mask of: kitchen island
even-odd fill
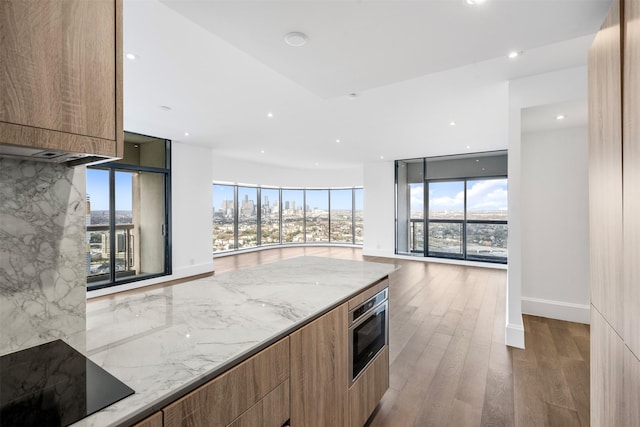
[[[81,426],[129,425],[165,408],[170,403],[208,382],[341,305],[386,277],[396,269],[396,265],[305,256],[253,267],[141,293],[117,295],[87,303],[86,356],[135,390],[134,394],[75,424]]]

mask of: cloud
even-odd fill
[[[493,180],[486,180],[474,182],[467,192],[467,210],[506,210],[508,197],[507,184],[507,179],[497,179]]]
[[[423,209],[423,185],[412,185],[410,188],[410,205],[413,210],[418,209]]]

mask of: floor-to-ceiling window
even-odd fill
[[[235,186],[231,185],[214,184],[212,188],[213,212],[213,251],[222,251],[231,250],[236,248],[236,238],[235,217],[236,207]]]
[[[282,189],[282,243],[304,243],[305,239],[304,193],[303,189]]]
[[[507,262],[507,152],[493,152],[396,161],[396,253],[414,255],[485,261]]]
[[[260,246],[277,244],[320,243],[353,244],[359,245],[363,243],[363,188],[311,189],[242,186],[215,182],[212,187],[213,211],[213,252],[217,253]]]
[[[169,192],[170,184],[170,141],[129,133],[125,133],[124,158],[113,162],[87,167],[87,281],[89,290],[140,279],[170,274],[170,231],[168,226],[170,214]]]
[[[248,248],[258,246],[258,197],[257,193],[258,189],[255,187],[246,187],[240,186],[237,188],[238,194],[238,248]]]
[[[306,190],[305,195],[306,202],[305,211],[306,235],[305,242],[329,242],[329,191],[325,189],[320,190]]]
[[[260,188],[261,196],[261,239],[260,244],[263,245],[280,244],[280,190],[275,188]]]
[[[354,191],[351,189],[331,189],[330,194],[331,205],[330,208],[331,228],[330,232],[331,242],[349,243],[353,242],[353,199]]]

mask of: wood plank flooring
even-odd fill
[[[506,271],[500,270],[374,257],[363,257],[359,248],[314,247],[278,248],[215,258],[216,274],[254,265],[267,263],[294,256],[311,255],[399,264],[403,267],[390,277],[390,387],[367,426],[371,427],[450,426],[589,426],[589,326],[532,316],[524,316],[526,350],[508,348],[504,343]]]

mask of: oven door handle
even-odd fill
[[[388,307],[388,299],[384,300],[364,313],[354,322],[349,326],[349,330],[352,330],[360,325],[370,318],[372,314],[376,314],[383,305],[386,311]]]

